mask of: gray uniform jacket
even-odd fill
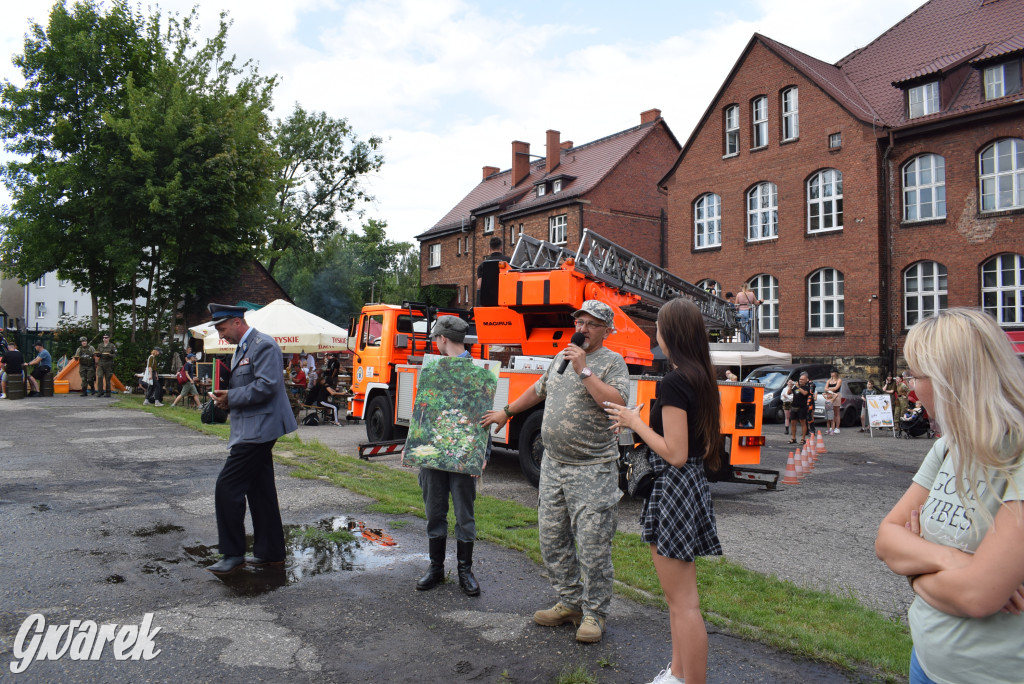
[[[228,399],[230,411],[230,433],[229,448],[239,443],[266,443],[298,429],[285,389],[282,353],[273,338],[252,328],[241,349],[236,352],[228,388]]]

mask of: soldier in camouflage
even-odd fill
[[[79,361],[79,371],[81,382],[81,396],[85,397],[89,396],[89,391],[95,382],[95,358],[96,351],[89,343],[87,337],[83,336],[79,339],[81,344],[73,356]]]
[[[97,389],[101,396],[106,397],[111,397],[111,383],[113,375],[113,367],[114,357],[117,351],[116,347],[110,340],[109,334],[103,334],[103,341],[96,349],[96,353],[98,357],[97,382]]]
[[[541,433],[545,451],[540,474],[538,521],[541,551],[549,578],[560,599],[553,608],[535,612],[533,621],[546,627],[580,621],[575,639],[583,643],[596,643],[602,638],[613,591],[612,541],[616,528],[616,507],[621,494],[618,485],[618,446],[604,410],[605,402],[625,404],[629,395],[629,373],[623,358],[603,345],[607,337],[614,332],[614,313],[606,303],[588,299],[574,315],[576,330],[586,338],[581,346],[571,345],[557,355],[537,383],[504,409],[486,413],[482,424],[502,426],[511,417],[545,400]],[[572,372],[558,373],[564,359],[572,366]]]

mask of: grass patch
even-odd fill
[[[848,669],[865,668],[890,681],[904,681],[912,643],[906,626],[860,604],[855,598],[810,589],[750,570],[721,558],[699,559],[697,577],[705,620],[730,632],[786,652]],[[284,437],[275,444],[276,461],[292,468],[293,477],[325,480],[375,500],[370,510],[389,515],[412,515],[424,518],[422,495],[414,473],[340,454],[317,441],[303,442],[296,437]],[[518,550],[540,564],[536,510],[513,502],[479,495],[475,509],[478,538]],[[633,601],[665,607],[664,596],[651,561],[649,547],[635,534],[617,533],[612,546],[617,592]],[[141,397],[126,397],[115,403],[120,406],[143,410],[203,432],[228,438],[228,426],[202,424],[197,411],[180,408],[141,406]],[[558,681],[563,683],[595,681],[584,668],[566,672]],[[390,521],[393,528],[408,521]]]

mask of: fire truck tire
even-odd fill
[[[540,469],[544,448],[541,439],[541,427],[543,415],[543,410],[538,410],[528,416],[523,423],[518,434],[519,461],[521,470],[524,476],[533,487],[539,487]]]
[[[394,425],[391,404],[386,395],[379,394],[370,401],[365,413],[365,420],[367,439],[371,442],[385,441],[394,439]]]

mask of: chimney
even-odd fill
[[[487,166],[482,167],[482,179],[485,180],[490,176],[500,171],[499,167]]]
[[[560,144],[560,148],[563,150],[567,150],[572,148],[573,146],[573,141],[569,140],[570,141],[562,141]]]
[[[650,109],[641,113],[641,125],[653,122],[661,117],[661,110],[654,108],[655,109]]]
[[[545,172],[549,174],[557,168],[560,162],[560,132],[550,129],[546,131],[546,165]]]
[[[512,164],[512,183],[513,187],[517,186],[520,182],[529,176],[530,172],[530,147],[529,143],[518,141],[512,141],[512,148],[513,155]]]

